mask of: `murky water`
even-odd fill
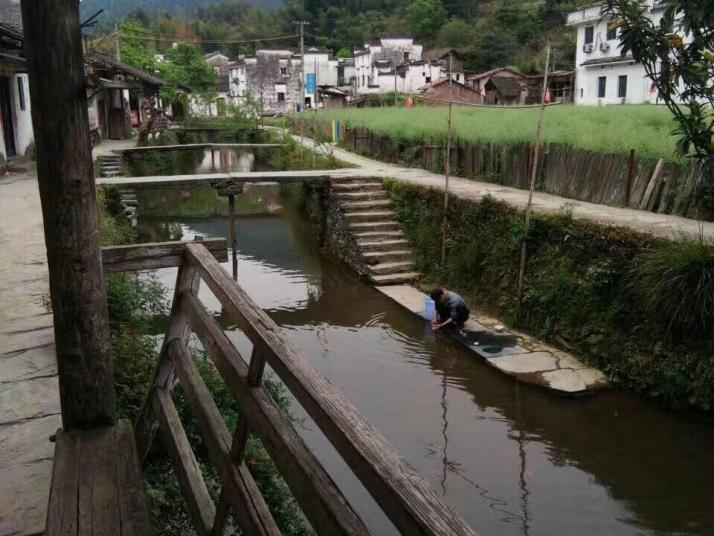
[[[289,341],[307,355],[314,366],[329,378],[427,480],[483,535],[567,535],[714,534],[714,422],[701,417],[664,411],[637,397],[614,391],[587,398],[567,399],[516,383],[485,365],[480,359],[444,337],[432,335],[426,323],[409,314],[336,263],[320,256],[311,231],[299,217],[290,212],[279,216],[238,218],[238,281],[283,329]],[[209,237],[227,236],[227,220],[217,212],[190,217],[184,206],[192,196],[178,193],[161,210],[143,211],[140,192],[139,230],[143,239],[191,239],[197,234]],[[377,534],[391,534],[395,532],[313,424],[307,419],[300,432]],[[205,288],[200,297],[219,316],[221,307]],[[176,270],[162,270],[158,275],[167,286],[173,286]],[[239,346],[245,345],[241,335],[234,331],[229,333]]]
[[[224,172],[268,171],[282,169],[282,164],[276,157],[281,149],[274,147],[240,147],[230,148],[222,147],[217,149],[206,148],[188,148],[173,150],[141,151],[128,152],[123,156],[131,176],[144,176]]]

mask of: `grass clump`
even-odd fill
[[[545,143],[555,143],[595,152],[610,154],[627,154],[634,148],[639,159],[655,162],[660,158],[675,161],[676,138],[671,135],[676,126],[669,111],[663,107],[651,105],[596,107],[562,105],[546,108],[543,130]],[[410,109],[389,107],[375,108],[354,108],[323,110],[309,116],[322,121],[338,120],[349,126],[370,129],[377,133],[391,136],[402,143],[445,140],[447,133],[447,108],[424,106]],[[457,141],[476,144],[489,143],[514,144],[524,142],[534,142],[538,110],[503,107],[498,109],[458,107],[453,107],[453,136]]]
[[[642,302],[645,311],[654,324],[671,332],[676,339],[683,340],[692,333],[709,334],[714,330],[714,247],[712,241],[701,236],[693,238],[682,234],[676,241],[669,242],[647,250],[640,254],[632,273],[632,284]]]
[[[569,215],[534,214],[530,231],[523,303],[514,297],[523,231],[523,213],[489,197],[479,201],[450,198],[447,234],[447,264],[441,263],[443,193],[393,181],[386,182],[398,219],[419,257],[417,269],[424,274],[424,287],[444,285],[463,293],[473,305],[500,317],[509,324],[573,353],[607,373],[612,383],[649,394],[669,406],[693,405],[706,410],[714,408],[714,285],[712,281],[714,248],[710,242],[693,239],[666,241],[632,231],[575,220]]]

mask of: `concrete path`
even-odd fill
[[[54,447],[49,438],[61,425],[59,394],[51,313],[48,308],[49,298],[48,277],[41,208],[35,172],[8,174],[0,178],[0,313],[0,487],[0,536],[42,534],[44,530]]]
[[[481,341],[477,344],[473,341],[454,336],[463,344],[473,352],[475,357],[483,358],[492,367],[523,382],[541,386],[565,395],[582,395],[607,387],[605,375],[599,370],[588,367],[570,354],[549,346],[527,335],[500,327],[498,320],[473,312],[470,318],[465,325],[465,331],[477,333]],[[413,313],[423,318],[424,300],[427,296],[416,288],[406,285],[375,287],[381,292]]]
[[[534,210],[545,213],[556,214],[566,212],[571,213],[574,218],[609,225],[627,227],[640,232],[650,233],[658,237],[671,238],[677,231],[693,235],[703,232],[705,236],[714,237],[714,222],[701,222],[676,216],[595,204],[544,193],[536,192],[533,201]],[[365,176],[391,177],[399,181],[444,191],[445,176],[416,168],[410,168],[382,162],[356,154],[335,146],[331,148],[335,157],[346,163],[357,166],[354,172]],[[450,177],[449,191],[460,198],[478,200],[488,196],[517,208],[526,208],[528,198],[528,191],[496,184],[457,177]],[[304,138],[304,144],[310,148],[316,147],[310,138]],[[300,136],[292,136],[299,144],[301,140]]]
[[[48,440],[61,426],[59,393],[52,317],[49,306],[49,287],[42,215],[36,174],[32,162],[19,162],[14,168],[27,168],[24,172],[16,171],[0,177],[0,314],[0,536],[26,536],[44,534],[54,451],[54,445]],[[108,141],[95,148],[94,155],[109,154],[134,145],[133,140]]]

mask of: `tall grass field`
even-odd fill
[[[676,126],[671,114],[665,107],[652,105],[592,107],[565,105],[549,106],[545,111],[543,133],[545,142],[563,144],[590,151],[612,154],[627,154],[633,148],[640,159],[654,161],[660,158],[676,161],[675,148],[676,139],[672,132]],[[308,115],[321,120],[339,120],[348,126],[368,128],[378,133],[389,135],[404,142],[445,139],[447,132],[447,107],[418,106],[410,109],[388,107],[323,110]],[[455,140],[474,143],[507,143],[535,141],[538,108],[471,108],[455,106],[453,110],[453,135]]]

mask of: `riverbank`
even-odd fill
[[[695,406],[706,411],[714,407],[714,346],[711,335],[714,317],[708,307],[714,289],[706,284],[714,269],[711,243],[692,239],[674,243],[624,229],[579,222],[566,214],[555,216],[535,213],[530,233],[523,303],[518,302],[514,291],[519,262],[523,212],[489,198],[474,202],[453,197],[448,208],[447,265],[441,263],[442,220],[433,216],[443,211],[443,193],[390,180],[386,184],[405,233],[420,256],[417,266],[424,276],[420,283],[425,287],[440,284],[463,293],[472,302],[515,327],[570,352],[591,365],[605,371],[613,384],[645,393],[669,406]]]

